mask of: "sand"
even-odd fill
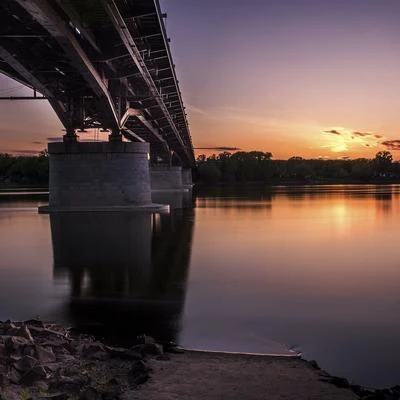
[[[172,354],[170,361],[151,360],[150,365],[153,370],[151,379],[137,390],[125,394],[124,399],[149,400],[201,400],[205,399],[244,400],[257,400],[261,399],[270,400],[325,400],[353,400],[359,398],[353,392],[347,389],[339,388],[330,383],[325,373],[314,368],[308,363],[300,358],[276,357],[257,355],[250,355],[192,351],[187,351],[183,354]]]

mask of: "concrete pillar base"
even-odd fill
[[[138,143],[118,142],[106,143],[102,142],[76,143],[50,143],[48,147],[50,164],[49,205],[40,208],[39,212],[110,211],[166,211],[169,206],[153,204],[151,199],[150,175],[148,158],[149,148],[149,143]]]
[[[192,179],[192,169],[190,168],[182,168],[182,183],[184,188],[191,189],[194,185]]]
[[[178,166],[174,166],[164,165],[158,164],[160,165],[151,165],[151,191],[180,191],[184,190],[182,182],[182,167]]]

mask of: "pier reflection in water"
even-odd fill
[[[137,335],[145,333],[154,337],[160,341],[178,341],[182,314],[185,298],[186,280],[189,263],[193,226],[191,193],[174,193],[168,202],[172,205],[170,214],[130,213],[64,213],[50,215],[54,260],[54,280],[65,281],[67,276],[70,289],[70,297],[66,306],[69,320],[76,327],[122,342],[129,342]]]

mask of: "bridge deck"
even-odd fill
[[[191,166],[194,162],[193,148],[185,112],[170,50],[161,11],[157,0],[44,0],[1,0],[0,8],[0,71],[36,89],[46,96],[69,133],[77,129],[102,128],[121,133],[130,140],[148,141],[159,151],[173,151],[182,161],[184,165]]]

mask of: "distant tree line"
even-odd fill
[[[9,154],[0,153],[0,185],[24,184],[22,185],[40,184],[47,185],[49,178],[49,167],[47,151],[43,151],[38,156],[13,156]]]
[[[394,162],[391,153],[387,151],[378,152],[373,159],[362,158],[350,160],[305,159],[301,157],[292,157],[287,160],[273,160],[270,152],[253,151],[249,152],[240,151],[235,153],[223,152],[217,155],[214,154],[208,157],[201,155],[197,158],[197,166],[195,176],[196,182],[213,183],[221,182],[228,183],[263,182],[268,184],[291,183],[357,182],[380,181],[400,181],[400,162]],[[47,150],[35,156],[13,156],[9,154],[0,153],[0,185],[33,185],[40,184],[47,185],[49,178],[49,166]]]
[[[252,182],[260,182],[273,184],[286,183],[360,182],[377,181],[391,181],[400,180],[400,162],[394,162],[391,153],[387,151],[379,151],[373,159],[360,158],[351,160],[347,159],[334,160],[318,159],[306,159],[296,156],[286,160],[272,160],[272,154],[268,152],[253,151],[249,152],[240,151],[235,153],[224,152],[217,155],[214,154],[208,157],[200,155],[197,159],[196,181],[210,183],[224,182],[229,183]]]

